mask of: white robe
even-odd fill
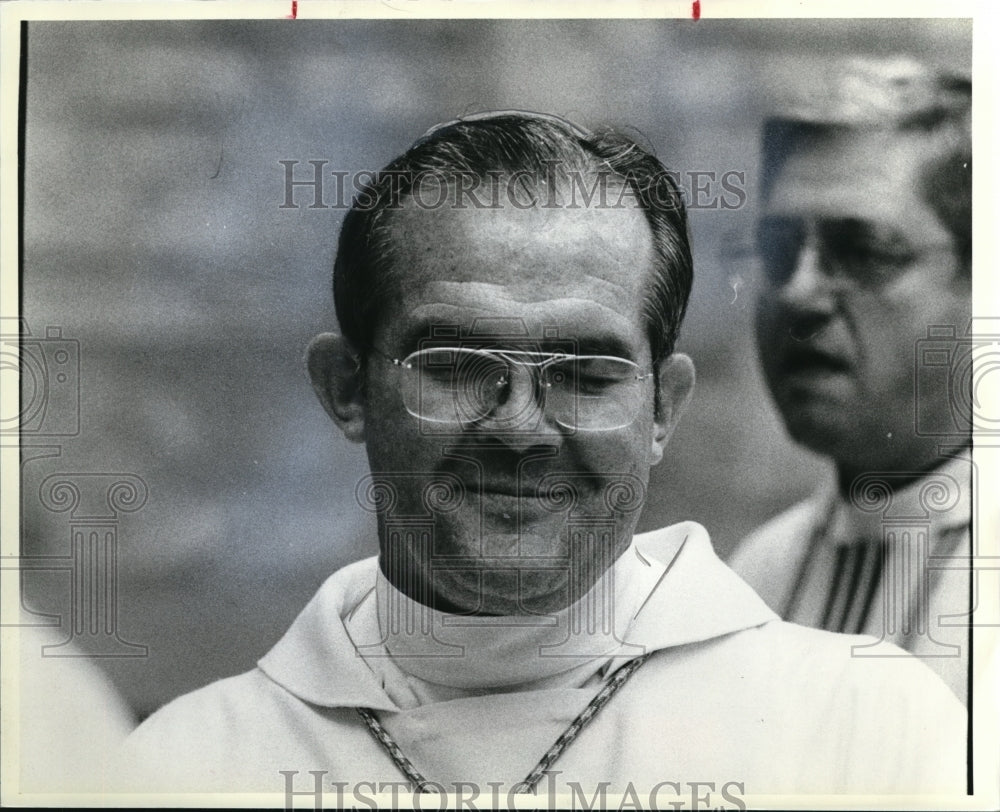
[[[665,572],[629,627],[624,643],[655,651],[555,763],[539,792],[578,793],[589,802],[596,792],[637,792],[642,804],[670,808],[670,801],[691,803],[690,782],[711,783],[712,805],[721,804],[723,786],[732,794],[797,793],[960,793],[965,791],[965,716],[960,704],[938,678],[913,658],[851,659],[838,636],[781,622],[747,585],[716,557],[705,530],[695,523],[685,523],[634,538],[635,549]],[[501,798],[525,776],[597,692],[595,685],[505,691],[399,705],[352,643],[344,620],[375,586],[377,561],[373,558],[346,567],[330,577],[278,644],[249,673],[222,680],[171,702],[146,721],[125,743],[131,778],[146,790],[257,792],[312,791],[315,771],[329,805],[355,803],[351,795],[402,786],[403,775],[364,725],[355,708],[372,708],[409,758],[426,778],[454,791],[456,782],[472,782],[459,792],[480,791],[479,803],[498,791]]]
[[[969,679],[969,615],[974,605],[970,588],[974,560],[970,559],[972,516],[972,462],[963,454],[890,496],[875,495],[874,506],[859,499],[852,503],[839,495],[832,475],[817,492],[761,526],[742,541],[728,562],[784,620],[819,628],[860,632],[912,652],[941,677],[964,703]],[[870,608],[866,614],[858,611],[866,596]],[[889,545],[886,537],[906,539]],[[855,566],[838,566],[844,560],[855,562]],[[977,590],[989,587],[973,582]]]

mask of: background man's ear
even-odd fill
[[[693,362],[690,357],[682,353],[675,353],[660,361],[654,368],[654,372],[659,378],[659,396],[654,423],[651,464],[655,465],[662,460],[665,447],[692,396],[695,382],[695,370]]]
[[[342,431],[346,438],[354,442],[364,442],[365,412],[361,373],[357,353],[349,342],[342,336],[332,333],[323,333],[314,337],[307,348],[307,365],[313,388],[326,411]]]

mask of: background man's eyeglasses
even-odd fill
[[[420,420],[452,426],[472,426],[487,419],[497,428],[522,430],[542,413],[565,428],[603,431],[626,427],[637,418],[642,401],[640,390],[644,381],[653,376],[630,360],[613,356],[579,355],[461,347],[423,348],[401,359],[394,358],[376,348],[376,352],[399,368],[403,403],[409,413]]]
[[[763,221],[757,232],[757,252],[763,264],[763,270],[770,284],[779,286],[786,284],[794,275],[803,251],[811,247],[816,251],[818,266],[826,276],[862,287],[876,288],[886,283],[926,256],[936,252],[954,249],[950,243],[915,245],[901,235],[894,232],[883,233],[860,220],[842,220],[820,221],[813,226],[802,219],[774,217]]]

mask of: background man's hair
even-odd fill
[[[649,276],[643,311],[654,362],[669,355],[674,348],[692,284],[692,261],[687,218],[678,185],[658,159],[630,138],[611,129],[590,133],[554,116],[516,112],[476,115],[436,126],[382,171],[356,196],[341,228],[333,280],[336,312],[342,333],[363,355],[371,345],[379,308],[387,295],[391,295],[392,213],[413,191],[414,180],[421,184],[429,176],[452,188],[459,177],[514,181],[527,174],[541,183],[560,188],[563,199],[570,176],[605,180],[618,189],[628,187],[650,226],[655,252],[654,267],[646,271]],[[539,197],[550,200],[557,190],[540,187]],[[609,205],[619,198],[617,191],[607,194]]]
[[[815,141],[846,131],[888,131],[926,136],[927,154],[920,178],[920,193],[950,232],[964,268],[971,269],[972,224],[971,219],[972,173],[971,115],[972,84],[969,77],[930,68],[907,58],[880,59],[854,59],[846,63],[843,69],[832,74],[829,86],[787,112],[766,120],[763,129],[762,193],[766,198],[781,167],[792,152]]]

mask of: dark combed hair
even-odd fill
[[[555,116],[516,111],[476,115],[436,126],[382,170],[355,197],[341,228],[333,278],[335,307],[342,334],[363,354],[371,346],[380,305],[391,292],[391,214],[413,191],[415,179],[434,178],[446,185],[459,177],[512,179],[525,174],[559,183],[571,173],[607,179],[630,190],[637,207],[643,210],[650,227],[655,251],[654,267],[650,271],[643,312],[654,362],[672,354],[692,285],[692,262],[687,217],[676,179],[650,151],[618,131],[608,129],[591,133]]]
[[[865,130],[918,134],[926,138],[927,152],[919,181],[921,195],[951,234],[962,268],[971,272],[972,234],[972,150],[971,127],[972,84],[969,77],[931,68],[907,58],[853,59],[831,74],[832,86],[795,109],[765,120],[763,135],[762,191],[766,198],[776,177],[789,154],[811,141],[840,131]]]

